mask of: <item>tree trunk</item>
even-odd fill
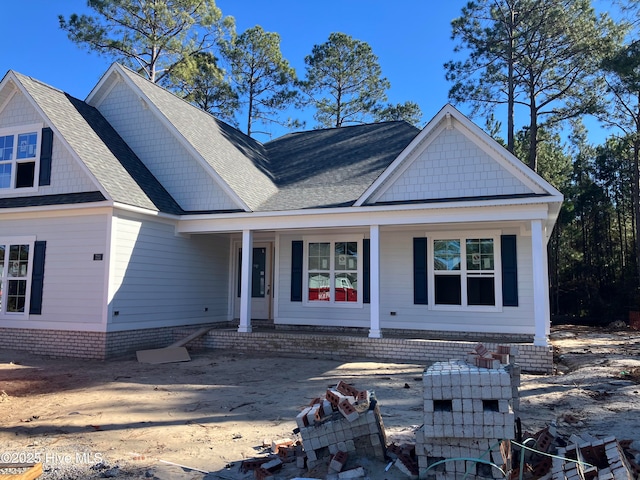
[[[537,172],[537,148],[538,142],[537,135],[538,131],[537,118],[537,109],[535,105],[535,101],[532,102],[530,109],[530,117],[529,140],[528,165],[532,170]]]
[[[640,301],[640,222],[638,221],[640,217],[640,139],[636,134],[633,145],[633,161],[632,184],[633,209],[635,224],[634,232],[635,240],[635,269],[636,298],[633,300],[636,302]]]
[[[515,58],[514,57],[514,31],[515,13],[512,6],[510,10],[509,37],[508,68],[508,101],[507,148],[510,153],[514,153],[515,144],[514,135],[514,114],[515,92],[514,69]]]

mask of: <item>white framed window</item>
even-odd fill
[[[356,306],[362,307],[362,239],[351,237],[327,238],[317,237],[305,239],[303,284],[304,304],[314,306],[339,306],[343,307]]]
[[[28,237],[20,238],[0,238],[0,315],[27,315],[30,296],[33,261],[34,244],[35,238]]]
[[[501,310],[502,301],[500,253],[500,234],[495,232],[480,232],[478,233],[454,233],[432,236],[430,240],[429,257],[429,303],[435,309],[494,311]]]
[[[40,149],[42,124],[21,126],[0,129],[0,193],[16,189],[35,189],[37,176],[39,172]]]

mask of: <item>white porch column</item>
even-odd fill
[[[543,346],[549,346],[550,322],[549,291],[548,276],[547,250],[543,224],[541,220],[531,220],[532,253],[534,316],[535,328],[534,345]]]
[[[238,332],[242,332],[247,333],[252,331],[251,324],[251,285],[253,241],[253,232],[250,230],[243,230],[242,235],[241,279],[240,317]]]
[[[370,228],[370,325],[369,338],[382,338],[382,333],[380,327],[380,237],[378,225],[371,225]]]

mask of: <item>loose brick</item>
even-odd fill
[[[338,451],[331,459],[329,464],[329,468],[337,472],[341,471],[346,463],[348,458],[347,452],[343,451]]]
[[[344,399],[338,404],[338,409],[346,419],[350,422],[357,420],[359,416],[359,413],[355,409],[353,405],[346,399]]]

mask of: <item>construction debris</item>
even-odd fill
[[[386,440],[383,423],[374,393],[369,391],[362,392],[341,381],[335,388],[327,390],[323,399],[315,399],[313,405],[304,409],[296,418],[303,446],[307,456],[307,462],[309,469],[342,451],[346,456],[352,454],[377,458],[384,460],[385,456]]]
[[[552,424],[534,434],[520,432],[520,424],[517,415],[519,404],[520,367],[511,362],[513,352],[509,347],[499,346],[496,352],[489,352],[481,343],[463,360],[440,361],[427,368],[422,377],[424,394],[423,425],[415,431],[416,443],[388,444],[377,398],[373,391],[359,389],[342,381],[327,390],[323,396],[315,398],[296,416],[297,427],[294,433],[300,439],[284,438],[264,442],[264,446],[271,449],[268,457],[242,461],[241,472],[253,471],[257,480],[281,479],[285,470],[276,474],[285,464],[294,462],[299,471],[306,469],[315,476],[326,468],[326,480],[358,479],[367,477],[366,468],[356,463],[367,457],[387,462],[385,472],[393,468],[396,473],[391,478],[447,480],[467,479],[550,480],[634,480],[639,478],[640,469],[630,448],[631,441],[618,441],[613,437],[599,439],[586,434],[581,436],[573,435],[566,439],[558,435],[556,425]]]

